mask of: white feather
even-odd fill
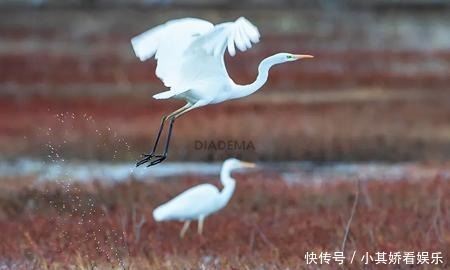
[[[229,158],[223,162],[220,174],[220,178],[223,188],[221,191],[215,186],[211,184],[201,184],[190,188],[175,197],[169,201],[157,207],[153,212],[153,216],[156,221],[171,220],[178,220],[182,221],[203,219],[213,213],[218,211],[227,205],[234,192],[236,184],[235,180],[231,176],[231,172],[236,169],[250,167],[249,164],[245,163],[234,158]]]
[[[202,184],[191,188],[180,194],[168,202],[156,208],[153,212],[153,216],[156,221],[171,220],[185,220],[198,219],[201,217],[205,217],[221,208],[223,206],[218,205],[219,191],[216,187],[210,184]]]
[[[231,56],[236,55],[235,44],[239,50],[244,51],[251,47],[251,43],[259,42],[259,31],[249,21],[242,17],[234,22],[230,22],[214,25],[204,20],[192,18],[173,20],[153,28],[133,38],[131,42],[136,55],[142,62],[154,56],[157,60],[156,74],[170,90],[153,96],[158,99],[163,99],[172,97],[194,88],[207,78],[222,78],[228,75],[222,58],[226,48]]]
[[[177,94],[173,92],[175,91],[165,91],[154,95],[153,94],[153,98],[158,99],[167,99]]]

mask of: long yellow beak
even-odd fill
[[[314,56],[310,55],[296,54],[298,55],[294,55],[294,58],[299,59],[310,58],[314,58]]]
[[[255,163],[245,162],[241,161],[242,166],[248,168],[255,168],[256,166],[256,164]]]

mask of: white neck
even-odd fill
[[[232,169],[227,166],[223,166],[220,174],[220,178],[221,182],[224,187],[220,193],[220,203],[221,207],[224,207],[228,202],[231,198],[235,188],[235,181],[231,176],[231,170]]]
[[[255,92],[261,88],[266,82],[268,78],[268,73],[270,68],[274,65],[279,63],[273,55],[264,59],[259,65],[258,70],[258,74],[256,80],[252,83],[247,85],[243,85],[233,84],[234,88],[232,92],[231,97],[233,99],[244,97],[249,95]]]

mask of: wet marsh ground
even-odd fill
[[[421,179],[410,178],[414,173],[413,167],[394,181],[372,178],[357,182],[357,178],[328,181],[312,181],[306,184],[283,181],[283,175],[269,170],[235,174],[237,189],[228,206],[220,212],[206,219],[204,235],[198,235],[195,226],[191,227],[184,239],[179,238],[180,222],[155,223],[151,215],[153,208],[194,184],[206,182],[217,183],[217,177],[205,175],[201,176],[167,177],[158,181],[140,181],[131,178],[123,182],[108,183],[99,179],[82,183],[54,182],[37,182],[32,176],[0,181],[0,260],[2,269],[214,269],[314,269],[320,266],[325,269],[334,269],[339,266],[332,260],[330,265],[307,265],[305,259],[306,252],[334,252],[342,250],[344,236],[354,203],[355,209],[345,244],[345,268],[359,269],[365,266],[361,258],[365,253],[386,252],[442,252],[444,259],[443,264],[420,266],[426,269],[439,269],[449,267],[450,235],[450,185],[448,172],[429,165],[421,166],[435,172]],[[354,251],[358,260],[349,261]],[[376,268],[375,262],[370,262],[368,268]],[[401,262],[400,267],[406,268],[410,267]]]
[[[386,1],[343,1],[358,5],[325,5],[325,1],[318,1],[320,8],[295,6],[298,1],[277,1],[278,9],[250,0],[242,10],[237,4],[203,7],[205,1],[172,7],[135,6],[136,1],[98,1],[84,1],[80,7],[71,6],[77,1],[31,1],[44,4],[38,7],[7,6],[15,0],[0,7],[0,252],[0,269],[318,269],[337,269],[339,265],[306,265],[306,252],[345,252],[345,269],[377,268],[373,262],[365,266],[361,260],[365,252],[442,252],[444,259],[439,265],[410,266],[403,263],[389,268],[449,269],[450,251],[450,91],[450,41],[448,37],[450,8],[442,8],[440,1],[418,1],[424,4],[393,1],[391,9]],[[208,181],[217,184],[217,167],[209,167],[214,174],[166,176],[172,168],[145,175],[145,167],[130,174],[131,163],[151,146],[162,116],[182,106],[181,102],[154,101],[150,96],[165,89],[154,73],[156,61],[138,62],[130,45],[130,38],[154,25],[179,17],[200,17],[216,23],[233,20],[244,15],[261,29],[262,41],[249,51],[225,58],[230,77],[238,83],[250,83],[255,79],[258,65],[263,58],[280,51],[313,54],[314,61],[281,65],[271,70],[269,81],[259,92],[249,98],[195,110],[177,121],[167,162],[220,161],[232,156],[252,161],[273,161],[294,160],[355,162],[370,161],[394,162],[417,161],[421,164],[382,166],[284,166],[237,175],[237,190],[227,207],[206,220],[204,235],[197,235],[194,226],[183,240],[177,237],[182,224],[176,222],[154,223],[151,212],[154,208],[190,186]],[[254,145],[255,150],[207,151],[195,149],[195,141],[243,140]],[[45,160],[52,169],[41,171],[38,164],[25,162],[23,167],[3,166],[5,162],[14,162],[23,158]],[[90,166],[69,166],[66,172],[59,170],[70,159]],[[101,161],[127,164],[111,169],[100,165]],[[448,160],[436,165],[433,160]],[[353,253],[357,259],[350,263]],[[52,181],[45,181],[50,174]]]

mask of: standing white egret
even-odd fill
[[[152,152],[146,155],[135,165],[139,166],[149,161],[149,166],[157,164],[164,160],[167,156],[168,149],[173,125],[176,118],[192,109],[233,99],[241,98],[250,95],[262,87],[267,80],[269,70],[273,65],[305,58],[310,58],[314,56],[285,53],[278,53],[264,59],[259,65],[257,78],[253,83],[246,85],[235,84],[228,74],[224,62],[224,54],[227,49],[232,57],[236,52],[235,46],[243,52],[252,47],[252,43],[258,43],[260,35],[257,28],[245,18],[241,17],[235,21],[223,23],[216,25],[204,20],[193,18],[186,18],[169,21],[153,28],[135,37],[131,41],[134,51],[142,62],[154,56],[157,61],[156,74],[170,90],[154,95],[154,99],[167,99],[171,98],[182,99],[186,101],[186,105],[162,118],[161,125]],[[170,120],[170,126],[168,132],[164,153],[156,155],[155,152],[166,120]]]
[[[256,164],[241,161],[234,158],[228,158],[223,164],[220,174],[220,178],[223,188],[220,192],[217,187],[211,184],[203,184],[195,186],[185,191],[166,203],[156,208],[153,212],[153,216],[156,221],[177,220],[185,222],[180,233],[180,237],[183,237],[187,230],[192,220],[198,220],[198,233],[202,234],[204,219],[211,214],[218,211],[227,205],[235,189],[235,181],[231,176],[231,171],[240,168],[254,168]]]

